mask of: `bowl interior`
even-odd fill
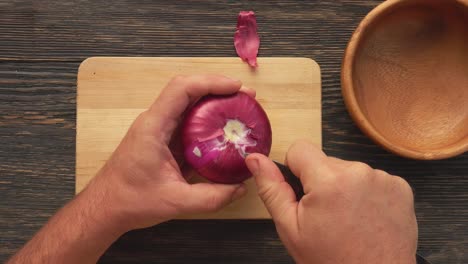
[[[355,99],[362,113],[379,136],[393,145],[431,157],[434,153],[444,149],[464,147],[466,152],[468,145],[468,7],[460,1],[440,1],[422,0],[420,1],[394,1],[398,3],[369,19],[369,24],[359,33],[360,37],[356,46],[352,69],[352,85]]]

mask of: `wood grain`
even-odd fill
[[[232,1],[222,0],[214,2],[200,1],[139,0],[93,1],[10,0],[0,2],[0,242],[0,263],[12,254],[35,233],[52,214],[74,195],[76,96],[76,75],[79,65],[85,58],[95,56],[235,56],[232,40],[238,10],[256,10],[261,40],[260,56],[292,56],[313,58],[320,64],[322,72],[322,118],[323,148],[328,154],[351,160],[359,160],[407,179],[415,190],[419,230],[419,252],[433,263],[468,264],[468,154],[447,160],[426,162],[407,160],[386,152],[366,138],[349,118],[341,97],[340,69],[344,49],[357,23],[381,0],[326,0]],[[102,263],[183,263],[190,258],[192,263],[293,263],[280,242],[271,221],[173,221],[153,228],[130,232],[116,242],[101,260]]]
[[[77,79],[77,123],[76,154],[76,193],[80,192],[103,165],[115,149],[138,114],[148,108],[171,78],[179,74],[187,75],[196,74],[222,74],[242,81],[244,85],[255,89],[257,94],[256,98],[265,110],[270,120],[273,132],[273,139],[270,157],[275,160],[283,161],[289,146],[299,138],[305,138],[321,146],[321,103],[320,68],[313,60],[305,58],[258,58],[259,67],[253,70],[238,58],[154,57],[141,58],[117,57],[94,57],[86,60],[80,66]],[[271,217],[257,193],[253,178],[245,182],[248,190],[246,196],[216,213],[182,216],[183,219],[267,219]]]

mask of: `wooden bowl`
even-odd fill
[[[468,0],[388,0],[377,7],[366,16],[354,33],[345,52],[342,68],[342,91],[346,105],[352,117],[357,124],[368,136],[388,150],[405,157],[424,160],[448,158],[466,152],[468,148]]]

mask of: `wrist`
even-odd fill
[[[131,230],[154,225],[164,222],[171,219],[155,213],[150,213],[145,207],[145,202],[141,197],[141,188],[137,188],[130,178],[123,174],[123,170],[108,162],[97,174],[83,192],[91,204],[96,204],[96,214],[114,230],[117,230],[121,235]],[[157,203],[155,206],[159,206]]]
[[[88,187],[79,194],[54,215],[34,237],[13,259],[12,263],[20,262],[29,263],[32,259],[34,263],[96,263],[99,258],[111,244],[121,236],[125,231],[119,224],[112,210],[110,210],[103,191],[102,193],[94,184],[89,184]]]
[[[76,198],[76,202],[80,204],[79,206],[84,208],[87,213],[87,219],[92,222],[91,224],[104,235],[109,236],[116,239],[130,230],[125,219],[125,215],[121,207],[122,202],[119,202],[117,197],[113,191],[111,186],[107,186],[108,184],[102,181],[102,175],[98,174],[90,183]]]

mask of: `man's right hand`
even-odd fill
[[[299,177],[304,187],[305,196],[298,202],[292,189],[274,163],[262,154],[250,154],[246,160],[248,166],[255,178],[259,194],[273,218],[280,237],[288,250],[297,263],[332,264],[357,264],[370,263],[415,264],[418,231],[414,208],[412,189],[404,179],[370,167],[364,163],[346,161],[327,156],[320,150],[309,143],[301,141],[294,144],[287,153],[286,162],[294,174]]]

